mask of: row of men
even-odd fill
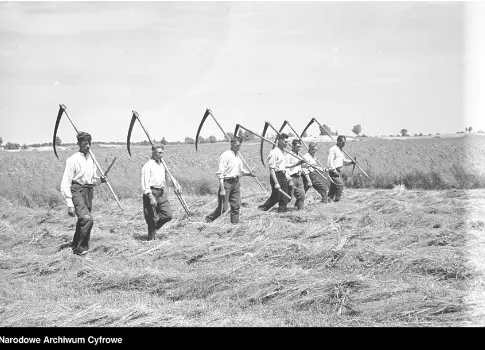
[[[276,147],[269,153],[268,160],[270,172],[271,196],[258,209],[265,211],[269,210],[278,202],[278,212],[285,212],[290,199],[280,192],[284,191],[290,198],[295,198],[295,207],[299,210],[304,207],[305,194],[311,186],[321,195],[322,202],[339,201],[343,190],[343,181],[341,175],[341,166],[355,164],[352,160],[346,158],[342,150],[346,140],[342,135],[337,138],[337,144],[329,149],[328,170],[318,166],[315,156],[318,146],[313,141],[309,145],[309,151],[303,157],[303,161],[284,151],[289,143],[287,134],[281,133],[278,138]],[[61,192],[68,205],[68,215],[78,218],[71,246],[74,254],[84,256],[89,250],[89,242],[94,221],[91,212],[94,191],[93,187],[106,182],[106,177],[97,175],[94,156],[89,152],[92,140],[91,134],[81,131],[77,136],[78,151],[67,159],[61,183]],[[143,193],[143,203],[144,217],[148,227],[148,240],[154,240],[161,227],[173,218],[172,209],[166,191],[169,182],[180,192],[182,188],[172,176],[172,182],[162,163],[164,146],[160,144],[152,147],[152,157],[142,167],[141,185]],[[230,205],[230,221],[234,224],[238,223],[241,200],[239,178],[243,176],[256,176],[251,170],[245,170],[239,153],[242,143],[242,138],[236,136],[231,139],[230,148],[219,157],[219,167],[216,173],[219,181],[218,200],[217,208],[206,217],[206,222],[211,222],[227,211]],[[295,138],[292,143],[292,153],[300,156],[301,141]],[[332,180],[328,192],[325,180],[315,169],[328,173]]]

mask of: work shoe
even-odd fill
[[[80,256],[84,256],[89,252],[86,250],[82,251],[74,250],[73,249],[73,253]]]

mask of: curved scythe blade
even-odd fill
[[[133,114],[132,117],[129,127],[127,138],[127,149],[130,156],[131,156],[130,145],[130,141],[133,127],[138,116],[137,112],[136,111],[132,111]]]
[[[195,145],[196,151],[197,151],[199,136],[201,129],[206,119],[209,115],[210,114],[210,110],[208,109],[206,109],[205,113],[199,126],[197,132],[195,140]]]
[[[280,135],[282,131],[283,130],[287,123],[287,121],[285,120],[280,128],[278,132],[278,135],[276,135],[274,142],[276,145],[276,143],[278,140],[279,133]],[[275,145],[273,145],[273,149],[277,146]]]
[[[264,128],[262,133],[262,137],[264,137],[261,139],[260,152],[260,156],[263,166],[265,166],[264,162],[263,151],[263,146],[265,134],[269,125],[268,122],[265,122]]]
[[[315,123],[315,118],[312,118],[311,120],[302,132],[300,138],[302,138],[306,131],[311,125],[314,121]]]
[[[64,112],[65,107],[63,104],[59,104],[59,109],[56,121],[55,126],[53,137],[53,143],[52,141],[53,147],[53,149],[56,156],[59,160],[59,158],[56,151],[56,139],[58,127],[62,116]]]
[[[237,123],[235,127],[234,134],[232,135],[237,136],[238,130],[239,132],[240,125],[238,124]]]

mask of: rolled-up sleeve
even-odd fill
[[[227,166],[227,162],[225,158],[225,153],[223,153],[220,157],[219,159],[219,163],[218,170],[215,175],[219,178],[217,179],[223,179],[224,175],[224,172]]]
[[[337,154],[335,148],[331,147],[333,148],[330,148],[328,157],[327,161],[327,165],[330,171],[331,170],[336,170],[334,169],[338,166],[336,163],[338,156],[337,158]]]
[[[74,172],[73,165],[69,157],[66,161],[66,165],[63,176],[61,182],[61,186],[60,190],[63,197],[66,200],[68,207],[74,207],[72,200],[71,186],[74,175]]]
[[[271,151],[268,156],[268,165],[270,169],[276,169],[277,165],[277,157],[275,152]]]
[[[148,164],[145,164],[142,168],[142,173],[141,182],[142,190],[144,194],[148,194],[151,193],[150,184],[149,186],[150,176],[150,170]]]

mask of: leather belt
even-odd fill
[[[94,184],[83,184],[85,185],[78,183],[80,182],[74,181],[72,181],[72,185],[75,185],[73,184],[81,186],[84,188],[89,188],[94,187]]]

